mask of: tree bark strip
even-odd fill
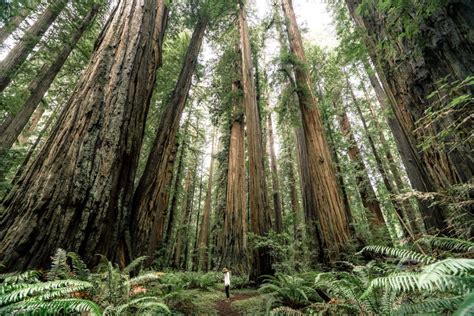
[[[84,72],[73,95],[69,100],[47,142],[35,160],[20,179],[4,202],[6,211],[0,220],[0,260],[10,272],[46,266],[50,261],[50,257],[59,247],[78,253],[87,264],[92,265],[98,260],[96,254],[102,254],[112,259],[116,255],[118,244],[129,216],[128,211],[133,190],[133,183],[144,131],[144,124],[155,82],[156,72],[161,62],[161,46],[166,20],[166,9],[163,0],[149,1],[121,1],[112,14],[97,42],[95,51],[87,68]]]

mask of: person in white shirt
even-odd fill
[[[223,271],[224,275],[224,279],[225,291],[227,299],[229,299],[230,295],[230,271],[226,268],[224,268]]]

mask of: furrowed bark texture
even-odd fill
[[[227,180],[226,201],[226,211],[224,215],[224,221],[222,255],[222,261],[225,266],[232,266],[237,271],[246,273],[248,270],[246,233],[247,227],[247,214],[246,181],[244,149],[244,118],[242,102],[242,98],[237,95],[241,88],[239,80],[232,83],[232,90],[234,94],[233,105],[233,111],[230,135],[230,140],[228,158]]]
[[[0,154],[5,151],[9,150],[24,128],[46,92],[49,88],[58,73],[61,69],[70,54],[89,25],[97,14],[99,9],[99,5],[94,5],[90,12],[83,18],[80,26],[72,35],[70,40],[65,45],[51,65],[42,69],[38,75],[28,87],[30,94],[28,98],[22,106],[19,112],[10,120],[8,126],[1,130],[0,139]]]
[[[463,140],[472,128],[472,118],[466,121],[456,135],[450,135],[447,143],[429,147],[420,151],[420,146],[424,140],[473,115],[473,107],[466,107],[461,110],[455,110],[437,123],[422,127],[417,125],[417,121],[424,116],[425,110],[447,97],[444,92],[435,93],[433,97],[428,99],[427,96],[439,88],[441,79],[448,77],[449,81],[457,80],[462,81],[474,73],[474,38],[471,33],[474,26],[474,4],[468,0],[448,1],[427,17],[421,18],[417,27],[420,31],[417,42],[409,39],[400,40],[396,38],[403,30],[389,26],[386,15],[369,6],[368,12],[361,17],[355,11],[361,0],[345,0],[354,20],[367,34],[366,42],[372,57],[376,63],[378,73],[401,128],[408,138],[412,149],[418,156],[422,173],[427,174],[426,189],[443,190],[455,184],[471,182],[474,171],[472,142]],[[393,43],[394,54],[387,56],[376,45],[383,41]],[[431,210],[434,217],[445,218],[435,210]],[[429,224],[442,224],[433,219],[428,219]],[[446,223],[437,229],[446,228]],[[473,93],[472,87],[466,93]],[[415,12],[404,12],[410,14]]]
[[[303,65],[307,64],[302,41],[293,9],[291,0],[282,0],[282,6],[286,17],[287,29],[291,52],[297,60],[298,64],[294,64],[294,68],[298,97],[300,105],[308,159],[309,174],[311,179],[309,184],[314,192],[312,196],[315,200],[314,204],[316,207],[307,211],[317,213],[310,218],[316,219],[318,223],[309,223],[309,225],[320,225],[323,248],[328,250],[328,256],[334,259],[350,238],[350,231],[342,198],[339,190],[335,172],[322,121],[317,105],[317,101],[312,89],[309,74]]]
[[[174,161],[172,150],[174,146],[181,116],[185,106],[205,31],[208,23],[207,18],[200,18],[197,23],[194,30],[177,83],[163,113],[152,148],[148,157],[145,169],[134,195],[132,209],[132,216],[131,235],[133,242],[132,252],[134,257],[145,255],[149,256],[148,265],[152,262],[154,253],[162,241],[164,224],[169,198],[169,191],[172,180],[172,174]]]
[[[20,179],[4,203],[6,213],[0,220],[0,260],[8,270],[23,270],[30,268],[45,267],[58,247],[76,252],[91,266],[96,262],[98,253],[113,259],[123,230],[124,223],[128,222],[128,211],[133,190],[133,181],[144,131],[144,124],[155,81],[156,71],[161,62],[161,45],[166,17],[164,1],[137,1],[121,1],[112,14],[97,42],[95,51],[87,68],[84,72],[73,95],[65,106],[52,133],[36,159]]]
[[[247,130],[249,169],[249,193],[250,215],[252,232],[259,236],[265,236],[268,232],[271,226],[270,213],[267,192],[266,178],[264,174],[264,150],[256,96],[256,88],[253,73],[251,52],[249,34],[245,11],[243,3],[239,1],[239,17],[240,39],[242,63],[242,77],[243,101]],[[256,249],[254,252],[254,260],[250,278],[254,281],[262,281],[257,279],[262,275],[272,274],[271,258],[267,248],[263,249]]]
[[[52,2],[25,33],[16,45],[10,51],[3,61],[0,62],[0,92],[2,92],[8,85],[11,81],[12,76],[19,67],[23,63],[44,34],[64,8],[68,1],[66,0],[57,0]]]

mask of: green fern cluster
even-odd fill
[[[22,273],[4,276],[3,281],[0,285],[0,314],[19,314],[32,313],[43,314],[50,313],[55,314],[64,313],[68,314],[73,313],[88,312],[93,315],[101,315],[101,309],[97,304],[89,300],[84,299],[74,298],[75,294],[91,289],[93,284],[85,281],[68,279],[69,280],[55,280],[44,282],[40,281],[41,274],[36,271],[30,271]]]
[[[138,258],[125,268],[121,270],[104,258],[95,273],[91,272],[77,254],[58,249],[51,263],[51,269],[44,275],[36,271],[30,271],[18,274],[14,273],[0,275],[0,314],[70,314],[87,312],[92,315],[119,315],[133,313],[171,313],[167,305],[163,303],[162,299],[147,291],[146,284],[159,281],[161,274],[154,272],[141,273],[131,278],[130,273],[138,268],[145,259],[145,257]]]
[[[311,283],[303,277],[298,276],[294,276],[278,273],[274,276],[267,276],[265,282],[259,287],[259,292],[270,294],[272,299],[268,301],[268,304],[280,303],[282,305],[294,308],[300,308],[309,305],[316,296],[316,292]]]

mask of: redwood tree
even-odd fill
[[[242,78],[243,104],[247,129],[249,181],[249,199],[250,209],[251,231],[258,236],[265,236],[271,227],[270,212],[268,200],[266,178],[264,174],[264,159],[263,155],[264,151],[262,135],[260,125],[254,76],[249,34],[244,5],[242,1],[239,1],[239,25],[240,35]],[[254,255],[251,274],[251,279],[257,281],[259,277],[263,275],[272,274],[271,257],[267,248],[254,249]]]
[[[314,220],[308,225],[319,225],[321,232],[322,248],[327,249],[329,257],[335,257],[344,246],[350,238],[349,225],[342,197],[338,185],[334,167],[324,129],[310,77],[306,68],[307,64],[300,32],[298,28],[291,0],[282,0],[282,6],[286,19],[287,31],[291,52],[296,60],[293,64],[302,120],[302,124],[305,140],[305,149],[307,156],[308,177],[310,182],[306,183],[312,191],[310,198],[315,200],[311,203],[316,206],[308,210],[312,215],[306,217]]]
[[[7,270],[22,270],[46,265],[58,247],[76,252],[90,265],[97,260],[96,254],[102,254],[112,259],[116,254],[124,223],[128,221],[128,209],[133,191],[133,183],[144,130],[144,124],[155,81],[156,71],[161,61],[161,45],[167,18],[167,11],[163,0],[137,1],[121,1],[115,9],[96,43],[96,49],[73,94],[65,106],[51,135],[39,154],[19,180],[4,202],[6,210],[0,220],[0,260]]]

